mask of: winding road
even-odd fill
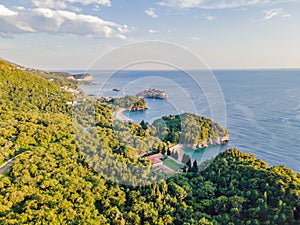
[[[13,166],[16,160],[20,155],[18,155],[13,158],[9,160],[2,165],[0,167],[0,175],[4,174],[11,166]]]

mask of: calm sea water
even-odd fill
[[[272,70],[252,71],[213,71],[224,98],[224,103],[226,107],[226,121],[215,121],[220,123],[228,129],[230,133],[230,143],[225,148],[235,147],[244,152],[250,153],[263,160],[269,163],[270,166],[279,165],[285,165],[300,173],[300,71],[296,70]],[[165,115],[176,114],[186,111],[192,112],[196,112],[207,117],[215,119],[210,106],[215,103],[207,99],[207,94],[190,78],[185,73],[178,71],[122,71],[115,74],[109,79],[111,72],[107,71],[91,71],[95,78],[96,85],[92,85],[82,86],[86,93],[101,96],[123,96],[129,94],[134,95],[138,92],[150,88],[157,88],[165,90],[170,96],[168,100],[156,100],[146,99],[150,108],[143,112],[127,112],[125,115],[138,122],[144,120],[150,122]],[[203,154],[207,154],[207,158],[215,155],[215,150],[204,150],[193,153],[197,159],[203,157]],[[111,88],[118,88],[123,89],[119,92],[113,92]],[[203,73],[199,70],[199,77]],[[223,148],[218,151],[225,150]]]

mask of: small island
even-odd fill
[[[149,89],[138,93],[136,96],[139,97],[149,98],[156,99],[167,99],[169,97],[165,91],[157,89]]]

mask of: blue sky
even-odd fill
[[[220,0],[159,0],[155,1],[135,0],[42,0],[18,0],[8,1],[0,0],[0,56],[20,64],[32,67],[46,69],[84,69],[96,58],[116,47],[137,41],[150,40],[157,40],[166,41],[181,45],[191,50],[201,57],[209,67],[218,69],[227,68],[300,68],[300,1],[294,0]]]

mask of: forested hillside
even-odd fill
[[[112,181],[97,173],[97,167],[92,167],[78,144],[79,141],[72,116],[72,108],[67,102],[72,100],[72,96],[68,93],[61,91],[59,85],[18,69],[0,60],[0,164],[20,152],[26,152],[20,155],[15,164],[4,174],[0,176],[0,224],[8,225],[15,224],[111,224],[115,225],[134,224],[162,225],[173,224],[193,225],[202,224],[300,224],[300,175],[284,167],[268,168],[267,164],[251,155],[232,149],[221,154],[203,171],[178,174],[160,182],[145,186],[126,186]],[[146,148],[148,143],[154,140],[151,134],[156,131],[146,124],[132,124],[119,130],[113,129],[115,125],[111,118],[111,110],[109,105],[97,103],[94,109],[94,120],[80,121],[84,126],[90,124],[97,134],[104,149],[115,156],[124,168],[128,164],[152,167],[145,159],[135,157],[136,149],[140,145]],[[130,141],[130,137],[122,136],[123,129],[132,134],[138,144],[131,147],[124,146],[123,142]],[[158,152],[166,143],[158,140],[156,148]],[[85,104],[77,106],[81,112],[87,109]],[[109,170],[110,162],[103,160]],[[92,144],[91,151],[97,151]],[[123,179],[131,179],[129,174]],[[88,139],[89,133],[85,132]]]
[[[0,157],[0,163],[15,155],[16,153],[28,150],[32,148],[44,146],[47,147],[49,143],[53,143],[68,134],[62,132],[61,126],[68,126],[60,122],[67,120],[67,114],[71,111],[71,107],[65,103],[73,99],[71,95],[60,90],[60,86],[52,82],[49,82],[44,79],[16,68],[15,66],[9,64],[0,59],[0,124],[0,144],[1,148]],[[60,131],[54,134],[55,130]]]

